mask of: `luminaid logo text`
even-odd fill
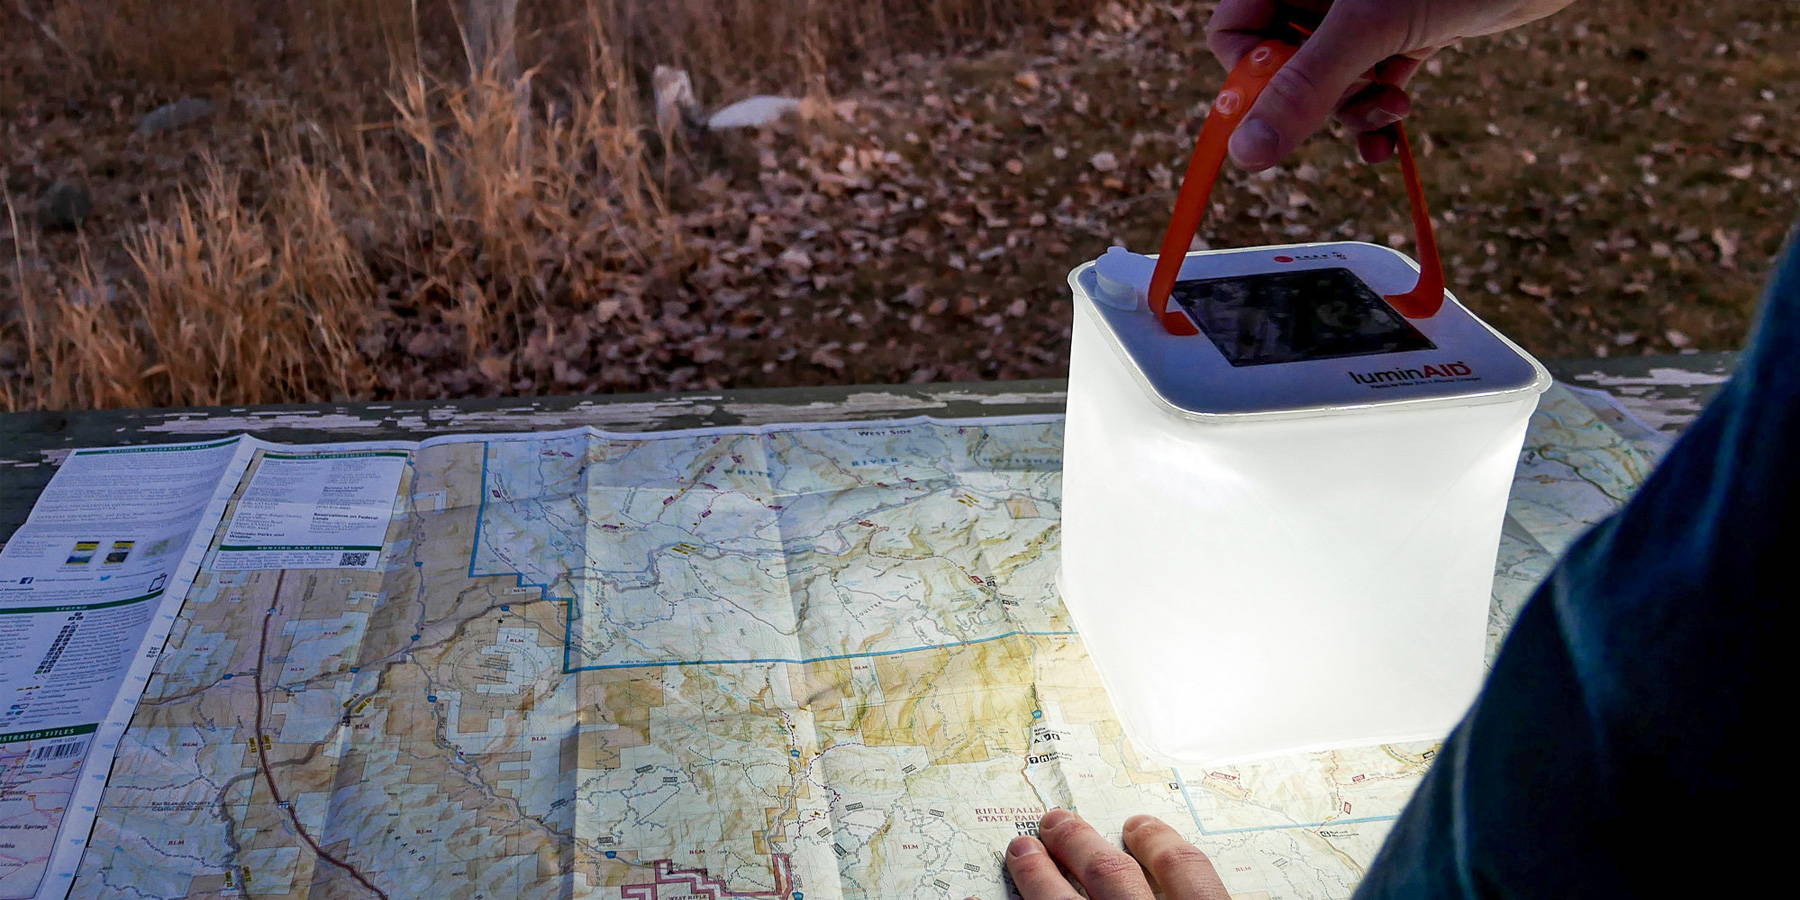
[[[1391,384],[1424,381],[1440,378],[1452,378],[1473,375],[1472,368],[1462,361],[1430,364],[1421,367],[1363,372],[1347,372],[1359,384],[1371,385]]]

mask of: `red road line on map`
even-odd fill
[[[270,793],[278,807],[285,807],[300,838],[322,859],[346,871],[359,883],[382,900],[389,900],[388,896],[355,868],[324,850],[309,834],[299,820],[296,807],[283,799],[278,789],[268,760],[263,737],[263,693],[262,674],[266,653],[269,623],[273,615],[285,575],[284,571],[278,575],[270,606],[264,616],[256,670],[252,672],[256,691],[255,740],[258,758]]]

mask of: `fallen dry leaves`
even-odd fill
[[[100,89],[63,99],[38,75],[0,86],[0,138],[23,151],[4,166],[7,190],[25,221],[16,234],[0,215],[0,248],[10,260],[0,290],[34,284],[46,303],[70,305],[90,282],[129,297],[142,276],[119,250],[131,235],[168,221],[177,195],[203,188],[201,158],[214,157],[241,179],[246,214],[269,230],[270,152],[370,164],[334,180],[333,225],[370,288],[346,342],[371,373],[357,397],[382,398],[1063,376],[1071,311],[1064,274],[1114,243],[1152,250],[1220,72],[1204,50],[1205,3],[1103,3],[1091,17],[1008,31],[955,52],[864,54],[831,70],[797,116],[767,129],[676,134],[667,154],[639,90],[608,99],[644,110],[594,109],[546,78],[530,109],[535,155],[509,161],[470,144],[461,160],[488,159],[489,206],[443,208],[464,195],[454,167],[419,148],[459,139],[453,122],[408,143],[389,128],[342,139],[346,126],[394,115],[385,94],[324,108],[294,100],[293,72],[251,70],[220,90],[218,116],[150,141],[131,137],[135,117],[170,97]],[[1541,24],[1433,58],[1415,83],[1415,130],[1453,290],[1492,323],[1544,357],[1734,348],[1744,336],[1768,262],[1797,213],[1800,8],[1748,0],[1708,4],[1591,0]],[[1395,171],[1356,163],[1342,140],[1325,136],[1272,173],[1227,173],[1196,247],[1346,239],[1406,245],[1410,232]],[[0,374],[9,404],[98,395],[47,391],[18,322],[0,319]],[[65,177],[87,184],[96,210],[78,232],[44,232],[30,223],[33,198]],[[641,185],[559,128],[617,128],[635,116],[626,151],[642,162]],[[707,108],[759,91],[802,91],[800,81],[727,83],[718,76],[695,79]],[[29,73],[57,51],[7,42],[8,70]],[[267,138],[308,126],[334,138],[307,143]],[[135,402],[170,402],[187,394],[148,393]],[[289,400],[329,399],[313,387]],[[588,149],[546,164],[544,153]],[[444,112],[441,96],[416,108]]]

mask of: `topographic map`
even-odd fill
[[[1156,813],[1211,854],[1235,899],[1347,897],[1434,753],[1430,743],[1356,748],[1207,771],[1176,771],[1143,762],[1124,736],[1054,590],[1059,528],[1060,419],[812,425],[622,436],[586,431],[426,441],[408,454],[378,566],[222,571],[202,565],[118,750],[70,897],[751,898],[1008,897],[999,854],[1050,807],[1071,807],[1114,834],[1130,814]],[[1492,623],[1496,640],[1558,551],[1627,498],[1660,449],[1655,436],[1622,434],[1572,391],[1549,392],[1531,426],[1503,539]],[[255,457],[231,502],[267,460]]]

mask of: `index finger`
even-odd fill
[[[1276,0],[1223,0],[1215,10],[1206,27],[1208,47],[1226,70],[1232,69],[1243,55],[1260,43],[1274,21],[1276,13]]]
[[[1149,870],[1162,896],[1168,900],[1230,900],[1222,881],[1206,854],[1184,839],[1172,828],[1153,816],[1140,815],[1126,821],[1123,834],[1126,847],[1137,860]]]
[[[1232,69],[1242,57],[1259,43],[1271,37],[1280,21],[1298,20],[1307,25],[1314,25],[1330,6],[1331,0],[1222,0],[1209,20],[1206,29],[1209,49],[1227,71]]]
[[[1071,872],[1090,896],[1099,900],[1153,900],[1153,895],[1139,863],[1102,836],[1079,817],[1064,809],[1056,809],[1045,815],[1040,826],[1039,837],[1054,859]]]

